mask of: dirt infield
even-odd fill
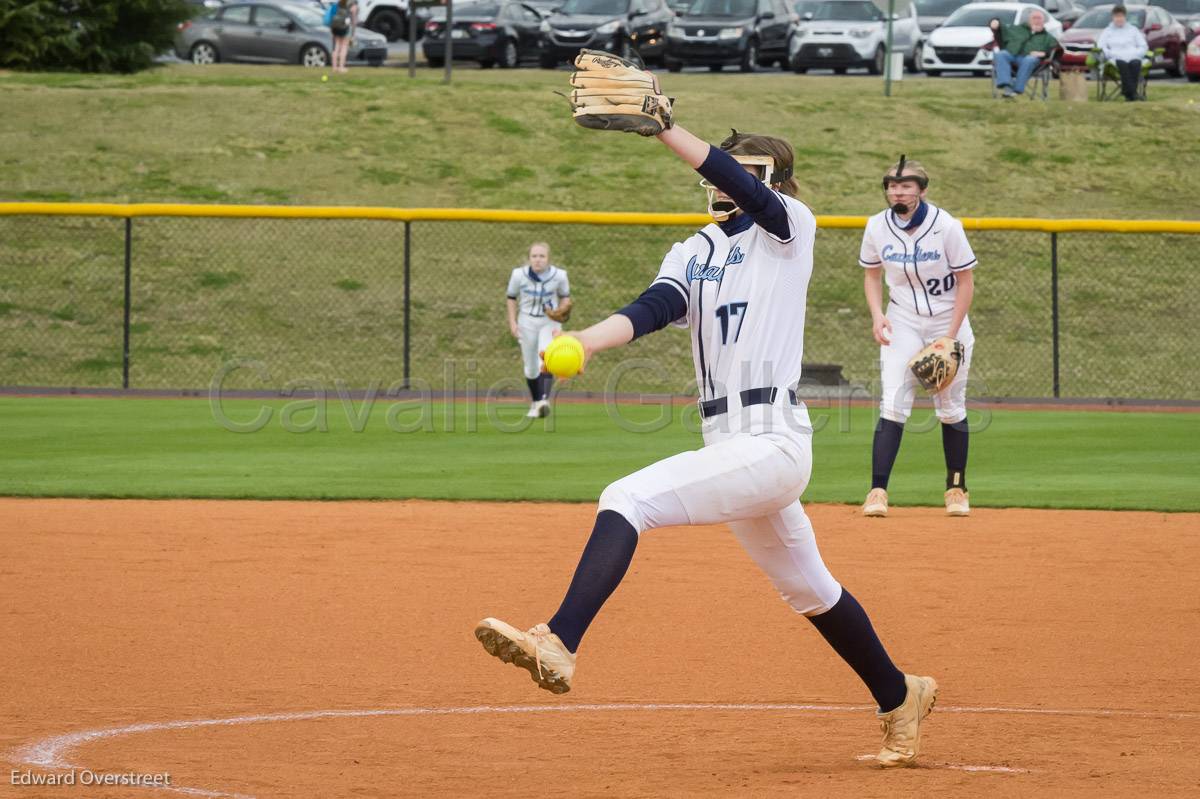
[[[65,501],[0,499],[0,721],[0,796],[30,797],[728,796],[1195,796],[1200,789],[1200,711],[1193,695],[1200,680],[1200,514],[976,510],[970,519],[948,519],[932,509],[899,509],[887,520],[865,520],[847,506],[809,507],[827,562],[867,608],[901,667],[937,676],[943,692],[926,728],[921,768],[882,773],[861,757],[875,752],[879,736],[866,692],[806,621],[794,615],[723,527],[661,530],[645,535],[628,576],[583,642],[574,691],[559,698],[538,690],[525,673],[487,657],[470,632],[485,614],[528,625],[553,613],[589,531],[593,506],[552,504]],[[170,774],[171,788],[84,786],[98,776]],[[52,776],[76,785],[13,785]]]

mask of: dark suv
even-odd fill
[[[695,0],[686,13],[676,18],[667,29],[667,51],[665,64],[670,71],[677,71],[688,65],[706,65],[717,72],[727,65],[738,65],[743,72],[776,62],[786,66],[789,40],[796,17],[784,0]]]
[[[581,49],[605,50],[627,58],[636,53],[645,61],[661,61],[666,49],[665,31],[674,14],[663,0],[566,0],[564,4],[541,25],[541,66],[552,69],[561,61],[574,59]]]

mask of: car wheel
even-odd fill
[[[758,42],[752,38],[747,44],[745,51],[743,53],[740,68],[741,72],[753,72],[756,68],[758,64],[759,54]]]
[[[1183,77],[1185,70],[1185,51],[1183,47],[1180,47],[1174,61],[1167,71],[1171,76],[1176,78]]]
[[[800,65],[798,62],[793,62],[792,67],[793,72],[797,74],[807,74],[808,68]]]
[[[720,72],[724,69],[722,64],[710,64],[708,69],[712,72]]]
[[[882,74],[885,64],[885,53],[884,49],[881,45],[875,52],[874,56],[868,65],[869,74],[876,75]]]
[[[191,48],[189,56],[192,63],[200,65],[205,65],[219,62],[219,55],[215,46],[211,43],[202,41],[197,43]]]
[[[382,67],[384,63],[384,59],[372,59],[367,62],[370,67]]]
[[[519,63],[519,56],[516,44],[510,39],[505,41],[501,49],[500,54],[499,64],[501,68],[509,69],[517,67]]]
[[[371,17],[367,27],[385,36],[388,42],[393,42],[403,38],[406,32],[406,21],[401,14],[393,10],[381,10]]]
[[[908,72],[915,74],[920,73],[921,69],[920,62],[922,47],[919,42],[911,54],[909,59],[905,66]]]
[[[929,77],[940,77],[943,73],[939,70],[934,70],[926,69],[925,74]]]
[[[840,75],[845,75],[848,68],[844,67],[835,67],[833,70],[835,74]]]
[[[544,69],[556,69],[558,62],[554,56],[545,54],[541,54],[539,57],[539,65]]]
[[[307,44],[301,51],[299,63],[307,67],[324,67],[328,66],[330,62],[329,53],[323,46],[316,44]]]
[[[683,62],[675,59],[665,58],[664,60],[664,64],[668,71],[673,73],[677,73],[681,71],[683,67]]]

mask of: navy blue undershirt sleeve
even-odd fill
[[[792,238],[786,208],[777,194],[748,172],[727,153],[710,145],[708,156],[697,170],[704,178],[727,194],[754,222],[777,238],[785,241]]]
[[[634,328],[634,339],[663,328],[675,320],[685,316],[687,312],[687,301],[676,287],[662,283],[655,283],[648,288],[633,302],[616,312],[629,318]]]

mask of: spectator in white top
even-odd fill
[[[1139,28],[1127,22],[1126,8],[1122,5],[1116,5],[1112,11],[1112,21],[1101,34],[1096,45],[1101,49],[1105,60],[1114,62],[1120,74],[1123,95],[1127,101],[1135,101],[1139,99],[1137,89],[1141,73],[1142,61],[1148,50],[1148,43]]]

